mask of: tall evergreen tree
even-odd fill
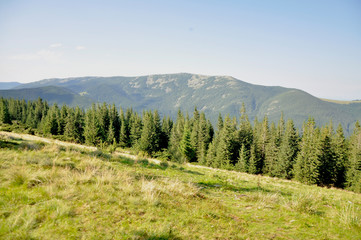
[[[0,101],[0,123],[4,123],[9,124],[11,123],[11,119],[7,103],[5,100],[6,99],[1,98]]]
[[[217,161],[216,160],[216,149],[217,151],[216,139],[212,139],[214,140],[209,144],[209,146],[206,157],[206,166],[214,167],[218,167],[219,166]]]
[[[84,133],[85,141],[88,144],[93,145],[97,145],[100,143],[101,137],[101,131],[99,121],[97,115],[97,109],[94,103],[91,108],[86,112],[85,121]]]
[[[249,170],[249,161],[250,155],[249,151],[246,147],[244,143],[243,145],[242,143],[241,148],[239,155],[239,158],[237,163],[235,167],[238,170],[242,172],[248,172]]]
[[[57,135],[59,131],[58,119],[60,114],[59,111],[57,104],[54,104],[49,110],[47,115],[45,115],[42,122],[43,122],[43,132],[46,134],[51,133],[49,134],[56,135]]]
[[[280,137],[278,129],[277,130],[273,122],[270,127],[268,142],[267,140],[265,151],[265,157],[264,161],[263,174],[266,174],[271,176],[275,176],[275,171],[277,167],[278,163],[279,141],[279,137]]]
[[[216,160],[216,165],[214,166],[226,169],[230,169],[231,168],[232,160],[234,160],[235,153],[234,152],[234,139],[235,127],[232,121],[228,115],[227,115],[223,123],[223,126],[218,136],[219,140],[217,147]]]
[[[320,141],[320,148],[319,165],[320,163],[319,170],[319,177],[318,184],[321,185],[325,186],[329,186],[333,185],[335,177],[335,171],[336,165],[335,158],[334,149],[332,145],[332,135],[333,131],[332,129],[332,125],[323,128],[321,132]]]
[[[358,192],[361,192],[361,127],[358,121],[357,121],[355,125],[353,133],[350,139],[349,160],[347,168],[347,180],[346,187],[350,190]]]
[[[142,130],[143,126],[142,119],[139,115],[138,113],[134,112],[130,117],[129,123],[130,133],[129,140],[130,138],[130,146],[135,147],[137,147],[142,134]],[[128,119],[128,116],[127,117]]]
[[[332,140],[333,151],[335,155],[335,165],[334,174],[335,180],[334,178],[333,182],[336,187],[342,188],[345,186],[346,178],[347,155],[347,146],[343,131],[342,125],[340,123]]]
[[[186,162],[190,162],[194,160],[195,156],[195,152],[191,144],[191,136],[189,126],[189,121],[186,121],[184,127],[183,135],[179,147],[181,153]]]
[[[248,165],[248,173],[253,174],[259,174],[261,171],[260,166],[261,164],[259,163],[260,159],[260,157],[256,155],[258,154],[256,150],[255,144],[251,145],[249,161]]]
[[[109,125],[112,124],[112,127],[109,126],[109,131],[110,129],[112,129],[114,136],[112,142],[113,143],[114,138],[116,142],[119,142],[120,133],[121,125],[120,118],[117,110],[114,104],[111,107],[110,105],[109,114]],[[109,140],[109,132],[108,133],[108,142]]]
[[[169,144],[171,134],[173,125],[173,121],[171,120],[169,116],[168,117],[164,117],[162,120],[161,129],[160,146],[160,149],[167,149]]]
[[[98,104],[96,111],[96,115],[99,127],[99,134],[98,132],[99,137],[102,142],[106,142],[108,134],[109,127],[110,121],[109,114],[109,110],[107,104],[104,102],[100,107]]]
[[[153,119],[153,114],[149,111],[145,111],[147,112],[143,112],[143,121],[142,119],[143,125],[139,146],[140,150],[147,153],[147,154],[151,155],[152,153],[155,149],[156,140],[155,133],[155,127]]]
[[[118,141],[120,146],[123,147],[129,147],[130,145],[130,131],[129,127],[130,123],[130,118],[132,117],[129,117],[129,119],[124,116],[124,113],[122,107],[120,107],[119,119],[120,127]]]
[[[240,111],[240,122],[237,139],[240,149],[239,155],[238,162],[236,165],[236,168],[241,171],[246,172],[248,171],[250,152],[251,145],[253,144],[253,130],[250,122],[248,117],[244,103],[242,103],[242,107]]]
[[[181,140],[183,136],[184,128],[185,121],[183,113],[179,110],[178,109],[177,117],[176,121],[172,129],[172,130],[169,143],[170,144],[169,149],[169,151],[174,161],[181,161],[182,157],[182,154],[179,150],[179,145]]]
[[[295,166],[295,175],[296,179],[303,183],[312,184],[318,184],[320,180],[320,136],[320,132],[315,123],[314,119],[310,118],[307,122],[303,127],[303,132],[302,139],[300,145],[300,149]]]
[[[282,178],[290,179],[294,177],[294,171],[293,169],[297,155],[298,151],[299,142],[299,138],[295,128],[292,120],[288,120],[286,125],[286,129],[284,134],[281,140],[280,147],[277,158],[277,163],[273,173],[274,176]]]

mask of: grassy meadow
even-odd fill
[[[0,134],[0,239],[361,239],[361,195],[343,190],[305,185],[298,182],[184,164],[183,165],[167,162],[154,163],[153,161],[141,158],[132,159],[123,157],[117,152],[111,153],[103,151],[21,139]]]

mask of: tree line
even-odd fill
[[[0,123],[21,126],[31,133],[35,132],[39,134],[49,135],[69,141],[97,146],[104,146],[108,145],[125,148],[131,148],[150,156],[155,156],[178,162],[192,162],[216,168],[235,170],[252,174],[260,174],[287,179],[295,179],[303,183],[344,188],[361,193],[361,126],[357,120],[351,137],[345,138],[341,124],[335,130],[332,123],[321,127],[317,126],[314,119],[310,117],[303,125],[302,129],[297,129],[291,119],[285,120],[282,114],[278,123],[269,123],[267,116],[260,120],[256,118],[252,125],[248,117],[243,104],[239,118],[219,115],[216,128],[213,127],[209,119],[195,108],[192,116],[179,110],[176,119],[172,120],[169,116],[161,118],[157,110],[138,113],[129,108],[124,111],[121,107],[118,111],[115,105],[99,104],[94,104],[86,111],[78,107],[72,108],[64,105],[60,107],[56,104],[50,105],[41,99],[30,101],[0,98]]]

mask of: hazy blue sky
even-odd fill
[[[316,96],[337,99],[361,99],[361,0],[344,0],[256,1],[199,0],[161,1],[139,1],[135,0],[123,1],[73,1],[0,0],[0,81],[14,81],[27,82],[56,77],[99,76],[133,76],[150,74],[186,72],[210,75],[229,75],[250,83],[266,85],[277,85],[302,89]]]

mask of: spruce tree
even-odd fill
[[[120,146],[124,148],[130,146],[130,131],[129,129],[130,121],[125,118],[124,113],[122,107],[120,107],[119,120],[120,127],[118,141]]]
[[[190,122],[186,121],[184,128],[182,139],[179,145],[179,148],[182,155],[186,162],[190,162],[194,160],[195,156],[195,152],[191,144],[191,136],[189,127],[189,123]]]
[[[236,169],[242,172],[248,172],[249,170],[249,151],[246,147],[245,144],[242,144],[241,147],[241,149],[239,153],[239,158],[237,163],[235,167]]]
[[[68,139],[72,141],[75,141],[76,138],[75,137],[76,128],[75,123],[75,114],[73,110],[70,110],[68,113],[67,119],[66,120],[66,124],[64,130],[64,136]]]
[[[143,126],[139,143],[139,149],[144,152],[145,152],[150,155],[153,151],[154,147],[154,134],[155,130],[154,126],[153,117],[152,113],[148,111],[144,112],[143,113],[143,118],[142,120]]]
[[[110,130],[111,128],[114,132],[114,138],[112,141],[112,144],[114,139],[116,140],[116,142],[119,142],[120,133],[121,125],[120,118],[117,110],[114,104],[110,107],[109,112],[109,125],[111,124],[112,124],[112,128],[109,127]],[[109,132],[108,135],[109,137]]]
[[[59,131],[58,119],[60,114],[59,111],[57,104],[54,104],[50,109],[47,114],[48,115],[45,115],[42,122],[43,122],[43,131],[45,134],[49,134],[49,133],[53,135],[57,135]]]
[[[172,157],[172,160],[177,162],[182,160],[182,154],[179,149],[179,145],[181,140],[183,136],[184,129],[184,125],[185,121],[183,113],[179,110],[178,109],[177,117],[176,121],[172,129],[172,130],[169,143],[170,144],[169,149],[169,151]]]
[[[116,137],[115,139],[116,134],[115,133],[115,129],[113,125],[113,124],[112,120],[109,125],[108,133],[106,143],[109,145],[114,144],[112,143],[116,142]]]
[[[248,173],[253,174],[259,174],[261,172],[260,167],[260,162],[259,164],[260,159],[258,155],[257,157],[256,145],[252,144],[254,145],[251,145],[249,161],[248,166]]]
[[[333,151],[335,155],[335,164],[334,175],[335,179],[333,180],[335,187],[343,188],[345,186],[346,178],[347,155],[347,146],[343,131],[342,125],[340,123],[332,140]]]
[[[230,169],[232,161],[235,155],[233,151],[234,151],[233,145],[234,143],[234,134],[235,130],[234,125],[231,120],[229,116],[227,115],[223,124],[223,126],[218,136],[219,140],[218,141],[216,157],[216,166],[222,168],[226,169]]]
[[[347,165],[347,172],[346,179],[347,181],[346,186],[349,190],[357,192],[361,192],[361,127],[358,121],[357,121],[355,125],[353,133],[351,137],[350,138],[349,161]]]
[[[6,102],[5,99],[1,98],[0,103],[0,123],[10,124],[11,123],[11,119],[8,107]]]
[[[96,104],[93,104],[91,109],[89,109],[86,113],[85,121],[84,134],[86,144],[95,145],[99,144],[102,139],[101,138],[101,132],[99,122],[97,115],[97,109],[95,105]]]
[[[106,142],[107,138],[110,121],[109,115],[109,111],[108,107],[105,102],[100,106],[98,105],[96,110],[96,114],[99,127],[99,137],[102,142]]]
[[[237,167],[240,171],[246,172],[248,171],[250,152],[251,145],[253,144],[253,130],[247,114],[246,109],[244,103],[242,103],[242,107],[240,113],[240,123],[238,133],[236,140],[237,140],[240,147],[240,151],[238,160]]]
[[[207,123],[204,112],[203,111],[200,115],[199,119],[198,128],[198,136],[197,151],[196,153],[198,162],[202,163],[200,164],[205,164],[206,162],[206,154],[208,147],[209,144],[211,140],[211,135],[208,124]]]
[[[290,179],[294,177],[294,171],[293,169],[297,155],[299,146],[299,138],[295,128],[292,120],[288,120],[286,125],[286,129],[284,134],[281,140],[280,147],[277,158],[277,163],[273,173],[274,176],[282,178]]]
[[[129,121],[130,135],[129,137],[130,141],[130,146],[135,147],[136,147],[139,145],[139,141],[141,137],[143,124],[142,121],[142,119],[138,113],[134,112],[131,116]]]
[[[218,162],[216,160],[216,149],[217,151],[216,139],[212,139],[214,140],[209,144],[209,146],[206,157],[206,166],[215,167],[219,167]]]
[[[160,149],[168,149],[169,146],[169,142],[172,130],[173,125],[173,121],[171,120],[169,116],[167,117],[163,117],[162,123],[161,126],[161,130],[160,145]]]
[[[279,145],[278,147],[279,141],[279,132],[276,128],[274,124],[272,122],[271,127],[269,133],[269,139],[266,144],[265,153],[264,165],[263,170],[263,174],[266,174],[271,176],[275,176],[275,170],[277,167],[278,163],[278,159]]]
[[[295,166],[295,176],[298,181],[309,184],[318,184],[320,181],[320,131],[316,126],[315,122],[313,118],[309,118],[308,122],[303,126],[303,132],[302,139],[300,145],[300,149]]]
[[[321,134],[320,144],[319,169],[319,176],[318,185],[326,186],[330,186],[333,185],[335,177],[335,171],[336,165],[335,158],[334,149],[332,146],[332,125],[323,128]]]
[[[161,140],[162,134],[162,129],[161,122],[159,114],[157,110],[154,110],[153,117],[152,116],[153,130],[153,136],[152,134],[153,142],[152,147],[153,152],[156,152],[161,150],[161,144],[162,138]]]

